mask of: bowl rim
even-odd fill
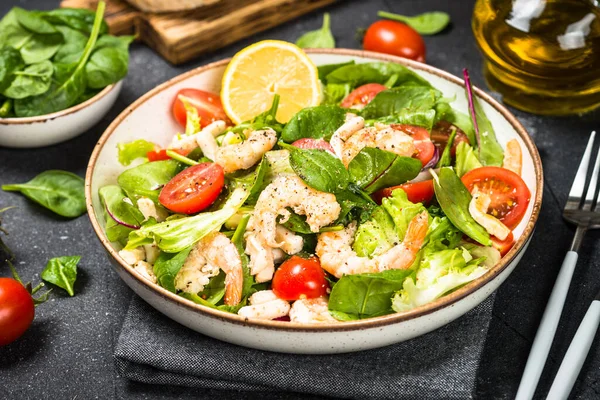
[[[66,109],[51,113],[37,116],[29,117],[0,118],[0,125],[9,125],[30,124],[44,122],[75,113],[99,101],[107,95],[120,84],[122,80],[119,81],[107,86],[102,90],[92,97],[81,103],[75,105]]]
[[[533,141],[521,123],[502,105],[481,89],[473,87],[474,91],[478,97],[489,104],[507,120],[521,138],[533,160],[536,179],[536,194],[533,200],[533,209],[532,214],[521,236],[501,261],[480,277],[453,292],[434,301],[402,313],[395,313],[383,316],[360,320],[318,324],[309,324],[281,321],[247,319],[236,314],[229,313],[192,302],[149,281],[137,272],[120,257],[107,238],[96,217],[92,200],[92,177],[98,157],[108,139],[123,120],[138,107],[157,94],[190,77],[227,64],[232,58],[229,58],[198,67],[174,77],[146,93],[122,111],[101,136],[92,154],[87,168],[85,180],[85,190],[87,211],[94,230],[105,249],[116,262],[116,267],[120,268],[152,293],[173,304],[200,313],[205,317],[238,325],[270,330],[301,332],[339,332],[377,328],[410,320],[428,315],[453,304],[482,288],[505,270],[522,250],[532,234],[540,212],[543,190],[543,173],[540,155]],[[396,63],[433,74],[441,78],[464,87],[463,81],[456,76],[432,66],[404,58],[374,52],[351,49],[306,49],[307,54],[331,54],[367,58]]]

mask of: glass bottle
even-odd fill
[[[600,8],[597,0],[477,0],[474,10],[472,26],[477,43],[485,57],[484,72],[488,87],[502,94],[505,103],[531,113],[549,115],[563,115],[584,113],[600,106]]]

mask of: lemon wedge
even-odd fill
[[[284,41],[265,40],[247,47],[237,53],[228,65],[222,79],[221,100],[225,111],[229,118],[236,124],[251,119],[270,108],[275,94],[279,94],[280,101],[276,116],[277,120],[282,123],[286,123],[300,110],[307,107],[319,105],[321,97],[321,86],[318,76],[317,68],[304,51],[295,45]]]

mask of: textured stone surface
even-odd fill
[[[113,347],[132,293],[110,268],[86,216],[73,220],[60,219],[16,194],[0,192],[0,208],[14,204],[17,208],[6,213],[5,226],[11,233],[6,242],[16,251],[19,270],[23,278],[39,281],[39,274],[50,257],[82,254],[76,297],[68,298],[58,288],[49,302],[36,310],[36,318],[30,330],[17,342],[0,350],[0,398],[15,399],[44,398],[111,398],[122,397],[140,399],[169,398],[222,398],[241,397],[238,393],[196,391],[185,388],[160,387],[129,383],[117,376],[113,360]],[[543,158],[546,185],[541,217],[529,249],[515,271],[498,291],[491,325],[478,375],[477,398],[514,399],[530,346],[559,268],[574,231],[561,220],[560,212],[590,131],[600,126],[598,113],[580,118],[546,118],[514,111],[533,137]],[[143,45],[132,46],[130,71],[119,99],[107,116],[96,126],[80,137],[62,144],[42,149],[20,150],[0,148],[0,183],[22,182],[47,169],[65,169],[83,176],[91,150],[103,131],[122,109],[144,93],[164,81],[194,67],[229,56],[253,41],[270,38],[294,41],[301,33],[321,25],[321,12],[317,12],[179,67],[173,67]],[[481,73],[481,58],[475,46],[470,27],[472,2],[462,1],[447,2],[442,0],[376,1],[347,0],[326,8],[332,15],[332,28],[339,47],[359,48],[355,35],[356,27],[366,27],[376,19],[376,10],[383,9],[410,15],[425,11],[444,10],[452,14],[452,26],[442,34],[426,38],[428,63],[458,75],[463,67],[469,67],[475,85],[484,86]],[[585,240],[554,346],[539,386],[537,397],[543,398],[573,335],[589,304],[600,287],[600,234],[591,231]],[[596,339],[571,398],[591,399],[600,397],[600,347]],[[0,3],[0,15],[4,15],[14,4],[30,9],[54,8],[59,0],[7,0]],[[295,394],[265,393],[252,395],[258,398],[286,399],[299,398]]]

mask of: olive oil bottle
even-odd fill
[[[478,45],[485,57],[485,76],[488,86],[502,94],[505,103],[531,113],[549,115],[563,115],[584,113],[600,106],[600,8],[598,0],[477,0],[473,14],[472,27]]]

